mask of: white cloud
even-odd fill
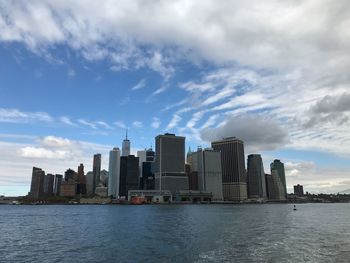
[[[142,128],[143,127],[143,123],[139,121],[135,121],[132,123],[133,127],[138,128]]]
[[[78,122],[93,129],[97,129],[97,126],[92,122],[90,122],[86,120],[82,119],[78,119]]]
[[[132,91],[135,91],[141,89],[145,87],[146,83],[145,79],[141,79],[136,85],[131,88]]]
[[[72,142],[68,139],[66,138],[58,137],[50,135],[51,136],[46,136],[41,139],[40,141],[43,146],[56,148],[59,147],[59,148],[63,147],[67,147],[72,146]]]
[[[0,108],[0,122],[19,123],[41,122],[47,123],[53,121],[53,119],[48,113],[44,112],[24,112],[17,109],[12,109]]]
[[[112,127],[110,125],[103,121],[96,121],[95,123],[106,129],[112,129]]]
[[[174,114],[171,120],[168,124],[166,128],[166,130],[170,130],[177,126],[178,124],[181,120],[182,119],[180,115],[178,114]]]
[[[126,129],[127,127],[124,122],[120,121],[117,121],[113,123],[117,126],[117,127],[122,129]]]
[[[76,127],[74,126],[78,126],[76,124],[72,122],[70,118],[66,116],[63,116],[59,118],[60,121],[65,124],[71,126]]]
[[[152,119],[152,125],[151,123],[152,128],[157,129],[160,127],[161,122],[159,118],[155,117]]]
[[[65,159],[69,156],[69,152],[68,151],[56,150],[55,151],[53,150],[37,147],[32,147],[28,146],[28,147],[21,148],[21,152],[20,156],[22,157],[29,158],[50,159]]]

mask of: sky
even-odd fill
[[[108,152],[114,147],[120,147],[127,128],[133,154],[140,149],[154,147],[154,137],[165,132],[186,136],[186,148],[209,147],[211,141],[234,135],[245,142],[245,154],[261,153],[267,174],[272,160],[279,159],[285,163],[288,193],[296,183],[304,184],[304,190],[313,193],[335,193],[350,189],[350,30],[350,2],[345,0],[263,1],[189,1],[92,1],[43,0],[14,1],[0,0],[0,195],[25,195],[30,189],[32,166],[41,167],[48,173],[63,174],[67,168],[76,169],[81,162],[85,165],[85,172],[92,170],[93,153],[102,153],[102,168],[108,169]]]

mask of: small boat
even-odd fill
[[[293,210],[296,211],[297,209],[295,204]]]
[[[131,198],[131,204],[138,205],[146,203],[146,199],[142,196],[135,196]]]

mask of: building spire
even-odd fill
[[[126,141],[128,138],[128,128],[126,128]]]

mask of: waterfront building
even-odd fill
[[[128,155],[130,156],[122,156],[120,159],[120,179],[119,192],[119,196],[123,197],[121,196],[127,197],[129,189],[130,190],[139,190],[139,159],[133,155]]]
[[[44,181],[44,195],[47,196],[52,196],[53,194],[54,186],[54,182],[55,176],[52,174],[47,174],[46,176],[45,174]]]
[[[126,131],[126,136],[122,143],[122,155],[120,156],[129,156],[130,154],[130,141],[127,136],[127,129]]]
[[[108,196],[112,196],[114,198],[118,198],[119,196],[120,176],[120,152],[119,148],[115,147],[110,151],[109,156],[109,166],[108,187]]]
[[[63,175],[57,174],[55,175],[54,184],[54,195],[59,196],[60,194],[60,189],[61,183],[63,179]]]
[[[92,195],[94,192],[94,175],[92,171],[88,171],[90,172],[87,172],[85,177],[86,179],[86,191],[88,195]]]
[[[277,171],[276,170],[272,170],[271,174],[266,174],[266,184],[268,199],[274,201],[281,201],[286,200],[286,195],[285,193],[283,184]]]
[[[209,148],[203,150],[202,148],[198,148],[197,152],[192,152],[192,171],[197,171],[198,185],[198,189],[200,192],[211,193],[212,195],[212,200],[221,201],[223,200],[223,191],[221,161],[221,155],[219,151],[215,151]]]
[[[248,197],[251,199],[266,199],[267,197],[266,189],[265,174],[263,163],[262,159],[260,154],[251,154],[248,156],[247,165],[247,189]]]
[[[163,135],[158,135],[155,139],[156,150],[155,161],[155,190],[170,190],[173,194],[178,192],[181,190],[188,190],[188,178],[185,172],[185,137],[177,136],[174,134],[167,133]]]
[[[93,186],[93,191],[95,191],[95,188],[99,185],[100,181],[101,163],[101,154],[98,153],[93,156],[93,173],[94,177]]]
[[[244,144],[242,140],[240,140],[235,137],[228,137],[221,140],[215,141],[211,143],[213,150],[221,152],[222,176],[223,188],[223,194],[224,200],[231,201],[241,201],[247,199],[247,183],[245,165],[244,148]]]
[[[107,187],[108,186],[109,172],[107,170],[103,169],[102,171],[101,169],[100,176],[100,185]]]
[[[45,173],[41,168],[33,167],[32,174],[31,183],[31,187],[30,192],[29,194],[32,198],[37,199],[43,196],[44,192],[44,183]]]
[[[155,181],[153,169],[154,169],[154,162],[143,162],[142,165],[142,173],[140,189],[147,190],[154,190],[155,188]]]
[[[284,163],[277,159],[275,159],[270,165],[271,171],[271,175],[273,170],[277,172],[280,179],[283,185],[284,189],[285,195],[287,195],[287,190],[286,183],[285,172]]]
[[[84,166],[85,165],[81,164],[78,166],[78,170],[76,184],[76,193],[79,194],[85,195],[86,193],[86,180],[84,172]]]
[[[69,168],[69,170],[68,168],[65,172],[65,181],[67,181],[71,180],[76,181],[77,177],[77,173],[73,170]]]
[[[304,196],[303,186],[299,184],[295,185],[294,186],[294,194],[298,196]]]
[[[95,194],[100,197],[107,197],[108,193],[108,188],[104,186],[100,185],[101,186],[96,187]]]
[[[67,180],[69,181],[63,181],[61,182],[60,191],[60,196],[65,197],[71,197],[75,196],[76,192],[76,184],[74,180],[72,179]]]

